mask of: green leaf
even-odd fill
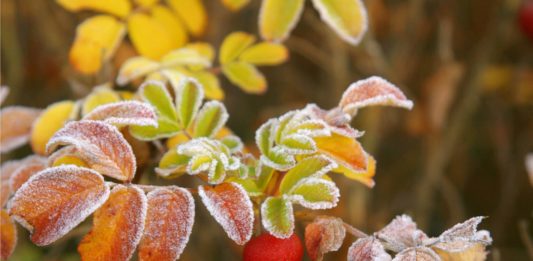
[[[279,238],[287,238],[293,233],[294,225],[294,218],[292,204],[287,200],[283,198],[275,197],[269,197],[262,203],[261,209],[262,223],[266,230],[270,232],[273,235]]]
[[[239,184],[245,189],[249,196],[253,197],[262,195],[263,194],[261,190],[259,189],[257,185],[253,180],[249,179],[244,179],[236,178],[232,177],[227,180],[227,182],[233,182]]]
[[[276,143],[280,143],[283,135],[283,133],[286,127],[291,121],[297,113],[297,111],[291,111],[286,113],[279,118],[279,123],[276,129],[275,136],[276,134],[275,139]]]
[[[163,83],[155,81],[146,81],[141,87],[139,91],[144,100],[154,106],[159,117],[162,117],[171,120],[177,121],[177,115],[170,95]]]
[[[161,176],[167,178],[174,178],[183,174],[186,172],[187,165],[190,159],[190,157],[184,155],[178,154],[175,149],[171,149],[164,154],[159,163],[159,167],[155,171]]]
[[[280,147],[275,147],[275,148],[271,150],[268,154],[264,155],[261,156],[261,161],[265,164],[273,168],[278,170],[285,171],[293,167],[295,163],[295,161],[294,156],[290,155],[284,148]]]
[[[263,74],[257,70],[255,66],[249,63],[240,61],[237,61],[222,65],[222,70],[224,74],[229,80],[232,83],[238,86],[244,91],[248,93],[256,94],[260,94],[265,92],[267,87],[267,83],[265,78]]]
[[[193,136],[196,137],[211,137],[217,133],[224,125],[229,117],[225,107],[223,104],[217,101],[211,101],[204,104],[198,115],[196,119]]]
[[[224,100],[224,92],[220,84],[218,77],[212,73],[207,71],[191,71],[190,76],[196,79],[202,85],[205,95],[208,99],[217,100]]]
[[[262,38],[266,40],[279,42],[285,40],[289,35],[293,28],[294,28],[300,17],[304,6],[304,0],[263,0],[260,10],[259,19],[259,30]]]
[[[180,131],[180,127],[176,120],[171,120],[167,118],[163,117],[159,117],[157,123],[158,121],[158,127],[150,126],[130,126],[129,129],[131,134],[136,138],[140,140],[148,141],[163,138],[167,138],[175,135]]]
[[[325,156],[318,155],[316,156],[311,156],[299,161],[297,165],[286,173],[280,184],[279,191],[280,189],[281,194],[285,194],[289,192],[299,181],[305,178],[312,177],[320,177],[324,175],[336,167],[335,163]]]
[[[210,169],[211,164],[215,164],[217,163],[213,163],[214,159],[208,155],[197,155],[193,157],[192,158],[188,164],[187,171],[191,174],[197,174],[201,172],[206,171]]]
[[[234,153],[240,151],[241,151],[244,146],[240,138],[234,135],[230,135],[221,139],[221,142],[229,148],[232,153]]]
[[[316,152],[317,148],[315,142],[310,138],[306,136],[297,134],[294,134],[283,138],[281,144],[289,154],[295,154],[299,155],[304,154],[310,154]]]
[[[256,172],[256,176],[257,180],[256,183],[260,191],[265,191],[274,173],[274,169],[270,167],[260,163],[255,172]]]
[[[302,180],[292,188],[289,192],[290,196],[288,197],[291,201],[299,204],[307,208],[314,209],[327,209],[335,207],[337,203],[340,196],[339,190],[335,184],[331,181],[319,178],[307,178]]]
[[[232,62],[247,48],[255,42],[255,38],[253,35],[243,32],[233,32],[226,37],[223,42],[220,48],[220,53],[219,60],[222,65]]]
[[[187,78],[175,89],[176,95],[176,106],[178,113],[179,119],[183,129],[187,129],[189,125],[193,120],[198,112],[204,96],[202,88],[199,83],[195,80],[191,78]]]
[[[367,29],[367,14],[364,6],[362,0],[312,0],[315,7],[320,14],[321,18],[344,40],[354,45],[358,44]]]

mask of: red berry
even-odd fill
[[[289,238],[281,239],[275,237],[267,233],[264,233],[257,237],[253,238],[245,245],[243,253],[243,261],[298,261],[302,260],[303,254],[303,247],[300,239],[296,234],[292,234]]]
[[[519,13],[519,22],[522,32],[531,40],[533,40],[533,1],[529,0],[524,2],[520,8]]]

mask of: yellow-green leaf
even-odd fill
[[[196,36],[203,34],[207,25],[207,16],[204,5],[201,0],[186,0],[188,1],[180,0],[167,0],[167,2],[171,7],[179,16],[186,26],[191,33]]]
[[[174,66],[190,65],[191,66],[200,66],[201,68],[210,67],[212,62],[205,56],[196,50],[191,48],[185,48],[185,47],[170,52],[161,58],[161,64],[166,68]]]
[[[239,58],[240,61],[247,62],[256,65],[276,65],[284,62],[288,59],[289,55],[287,48],[283,45],[274,43],[266,42],[262,42],[251,47],[247,49],[243,52]]]
[[[287,200],[283,198],[275,197],[268,197],[263,203],[261,207],[261,211],[262,223],[266,230],[276,237],[281,238],[287,238],[293,233],[294,225],[294,221],[293,208],[291,203]]]
[[[220,54],[219,59],[220,63],[224,65],[233,61],[247,48],[252,45],[255,41],[255,37],[253,35],[243,32],[233,32],[226,37],[223,42],[220,48]]]
[[[164,25],[157,19],[142,13],[135,13],[128,17],[128,21],[127,21],[129,36],[136,49],[141,55],[151,59],[158,59],[170,51],[179,47],[176,41],[174,40],[172,35],[167,30],[168,26]]]
[[[206,98],[214,100],[224,100],[224,92],[220,84],[219,80],[213,73],[206,71],[190,71],[190,76],[196,79],[202,85]]]
[[[267,83],[265,78],[262,73],[258,71],[256,67],[251,64],[244,62],[231,62],[233,63],[226,64],[222,67],[224,75],[228,78],[231,82],[239,87],[247,93],[260,94],[265,92],[267,87]]]
[[[75,109],[75,103],[71,101],[64,101],[55,103],[47,107],[37,120],[34,123],[31,135],[31,139],[30,141],[34,152],[38,154],[44,155],[45,151],[46,145],[55,132],[62,128],[66,121],[72,119]]]
[[[69,59],[72,66],[79,72],[87,74],[92,74],[98,71],[101,67],[103,62],[107,60],[111,57],[122,40],[125,32],[125,27],[123,23],[108,15],[100,15],[89,18],[77,26],[76,37],[69,53]]]
[[[159,63],[150,59],[140,56],[136,57],[133,57],[124,62],[121,67],[117,77],[116,81],[118,85],[125,85],[131,81],[155,71],[159,68]]]
[[[82,108],[82,115],[86,115],[98,106],[119,101],[120,101],[119,95],[112,90],[107,86],[98,86],[86,97],[83,103]]]
[[[308,157],[302,160],[293,168],[286,173],[283,178],[281,182],[279,187],[279,191],[283,194],[287,193],[301,180],[305,178],[312,177],[319,178],[321,177],[331,170],[336,167],[336,164],[332,162],[329,158],[321,155]]]
[[[249,0],[222,0],[223,5],[230,10],[235,12],[239,10],[245,6],[251,1]]]
[[[131,4],[129,0],[115,0],[111,1],[107,0],[56,0],[58,4],[62,6],[66,9],[70,11],[91,10],[104,12],[118,16],[122,18],[126,16],[130,13],[131,9]]]
[[[320,14],[321,18],[344,40],[354,45],[359,43],[367,29],[367,15],[366,10],[361,0],[312,0],[313,4]]]
[[[304,0],[263,0],[260,10],[259,19],[259,30],[262,38],[266,40],[279,42],[285,40],[289,35],[293,28],[294,28],[300,17],[304,6]]]

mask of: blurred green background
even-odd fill
[[[349,83],[373,75],[382,76],[401,88],[416,105],[412,111],[384,108],[371,108],[361,111],[353,123],[353,127],[366,132],[361,144],[377,159],[376,187],[372,189],[339,176],[334,177],[341,190],[341,203],[330,212],[366,232],[377,231],[396,215],[404,213],[411,215],[430,236],[435,236],[450,226],[473,216],[488,216],[480,227],[490,230],[494,240],[489,256],[490,260],[529,260],[526,244],[527,236],[532,237],[533,217],[533,181],[528,176],[525,166],[525,156],[533,151],[533,38],[528,39],[520,29],[517,16],[522,0],[461,0],[367,0],[370,28],[359,46],[348,45],[323,23],[308,1],[301,20],[286,43],[290,51],[290,61],[280,66],[262,68],[269,83],[269,90],[262,96],[248,95],[226,81],[222,82],[226,97],[224,101],[230,113],[229,126],[248,143],[252,144],[255,130],[265,120],[309,103],[316,103],[325,108],[334,107]],[[132,48],[127,43],[120,47],[115,58],[104,72],[92,77],[77,75],[68,65],[68,51],[74,37],[76,26],[92,12],[70,13],[53,1],[1,0],[1,83],[12,87],[6,105],[18,104],[42,108],[56,100],[82,97],[95,85],[114,78],[117,63],[132,55]],[[239,260],[242,249],[226,238],[222,229],[209,215],[204,207],[198,203],[196,221],[191,239],[181,260]],[[257,18],[260,1],[254,0],[240,12],[233,13],[223,7],[218,0],[204,0],[209,15],[209,27],[204,37],[198,39],[218,46],[228,33],[239,30],[257,34]],[[64,239],[41,249],[29,243],[27,232],[19,226],[19,244],[11,260],[77,260],[76,246],[81,237],[90,228],[87,222]],[[348,238],[339,252],[326,255],[326,260],[344,260],[353,238]],[[9,155],[2,155],[2,160],[24,156],[30,149],[22,148]],[[302,236],[303,226],[300,222],[297,232]],[[185,179],[179,184],[190,184],[195,181]]]

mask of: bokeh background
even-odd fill
[[[404,213],[411,215],[429,235],[435,236],[451,225],[473,216],[488,216],[480,227],[490,230],[494,240],[489,256],[491,260],[533,260],[532,236],[533,218],[533,183],[526,170],[525,159],[528,152],[533,154],[533,38],[529,38],[521,31],[517,13],[524,1],[518,0],[366,0],[370,27],[359,46],[348,45],[320,20],[319,16],[308,1],[301,20],[286,43],[290,51],[290,60],[283,65],[261,69],[267,76],[269,88],[265,95],[255,96],[246,94],[226,81],[222,82],[226,97],[224,102],[230,113],[229,126],[246,141],[252,145],[255,129],[267,119],[312,102],[326,108],[334,107],[343,92],[351,82],[373,75],[379,75],[398,85],[416,105],[412,111],[389,108],[370,108],[362,110],[353,123],[354,128],[367,132],[360,142],[377,160],[376,186],[372,190],[340,176],[334,177],[341,188],[341,204],[328,213],[342,217],[346,221],[366,232],[377,231],[396,215]],[[120,47],[115,58],[102,73],[91,77],[75,74],[68,62],[68,51],[74,37],[76,25],[92,14],[88,12],[70,13],[53,1],[1,0],[1,83],[12,87],[6,105],[18,104],[43,108],[50,103],[69,98],[81,98],[95,85],[113,79],[118,64],[134,52],[127,42]],[[193,235],[181,260],[239,260],[242,249],[231,242],[202,205],[198,203]],[[197,39],[219,46],[224,36],[233,31],[240,30],[257,34],[257,18],[260,1],[254,0],[239,12],[233,13],[223,7],[219,0],[204,0],[209,15],[209,27],[205,36]],[[90,222],[85,222],[81,227],[51,246],[40,249],[32,245],[25,230],[19,228],[19,244],[11,260],[77,260],[76,246],[82,235],[88,231]],[[325,255],[327,260],[343,260],[353,238],[348,238],[339,253]],[[29,152],[29,148],[22,148],[9,155],[2,155],[2,161],[23,156]],[[300,223],[297,232],[302,235],[304,224]],[[183,180],[180,184],[192,184],[192,180]]]

